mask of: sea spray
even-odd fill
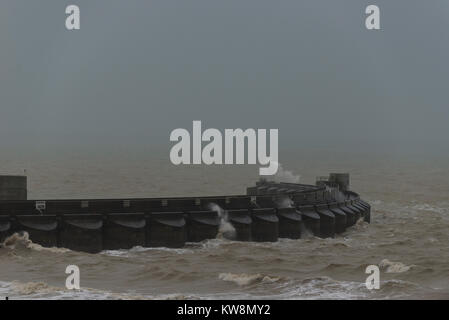
[[[293,172],[289,170],[285,170],[279,162],[278,165],[278,171],[274,177],[274,181],[278,182],[295,183],[299,183],[300,179],[300,175],[297,175],[293,173]],[[294,207],[294,204],[290,197],[289,197],[285,195],[281,195],[277,197],[275,201],[279,209],[280,208],[289,208]]]
[[[31,249],[33,246],[33,242],[29,239],[29,235],[28,232],[16,232],[11,235],[4,240],[0,247],[9,249],[24,248]]]
[[[3,243],[0,244],[0,248],[5,248],[13,250],[20,249],[26,249],[38,251],[46,251],[56,253],[63,253],[71,251],[65,248],[57,248],[55,247],[47,248],[33,242],[30,238],[28,232],[23,231],[21,232],[17,232],[6,238]]]
[[[220,222],[219,229],[217,237],[223,237],[232,240],[236,238],[236,231],[232,224],[228,221],[228,216],[226,211],[218,205],[214,203],[212,203],[208,206],[210,210],[215,211],[219,214]]]
[[[279,182],[295,183],[299,183],[300,179],[301,176],[299,175],[294,174],[293,172],[289,170],[285,170],[279,162],[278,165],[278,170],[276,174],[274,176],[274,181]]]

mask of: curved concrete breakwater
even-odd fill
[[[105,250],[126,249],[136,246],[149,247],[182,247],[187,242],[198,242],[216,237],[222,224],[227,223],[234,229],[231,236],[236,241],[276,241],[280,238],[299,239],[304,229],[308,229],[316,236],[326,238],[342,232],[362,218],[370,223],[370,205],[361,199],[357,193],[348,190],[349,182],[349,174],[332,174],[324,179],[320,178],[316,185],[308,185],[288,183],[278,183],[261,180],[255,186],[247,188],[247,195],[176,198],[106,199],[86,200],[33,200],[13,199],[0,201],[0,242],[17,232],[27,232],[32,241],[46,247],[62,247],[74,250],[95,253]]]

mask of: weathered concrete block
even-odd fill
[[[27,176],[20,176],[0,175],[0,200],[27,200]]]

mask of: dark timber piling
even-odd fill
[[[329,209],[327,204],[322,204],[320,205],[316,205],[315,208],[320,217],[320,237],[324,238],[333,237],[335,236],[335,216]]]
[[[58,243],[58,224],[57,217],[54,215],[39,216],[33,215],[24,215],[22,216],[18,216],[12,220],[12,228],[11,228],[13,232],[27,232],[30,239],[39,244],[45,247],[57,247]]]
[[[11,234],[11,220],[9,216],[0,216],[0,242],[2,243],[6,238],[8,236]]]
[[[346,202],[342,202],[338,204],[338,205],[340,209],[341,210],[346,214],[347,220],[346,228],[353,226],[356,222],[356,213],[350,208],[346,205]]]
[[[366,211],[365,213],[364,220],[365,221],[369,223],[371,222],[371,206],[366,202],[362,200],[359,200],[359,204],[364,207],[365,207]]]
[[[355,214],[354,220],[355,219],[354,223],[358,223],[356,222],[361,218],[362,214],[363,211],[352,204],[352,200],[349,200],[345,201],[346,206],[352,210]]]
[[[335,230],[336,234],[344,232],[346,230],[347,222],[347,217],[346,213],[342,211],[339,207],[337,202],[335,202],[329,204],[329,208],[332,213],[334,213],[335,217]]]

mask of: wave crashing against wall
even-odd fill
[[[135,246],[150,247],[183,247],[186,242],[196,242],[216,238],[219,234],[237,241],[276,241],[280,238],[299,239],[305,227],[317,237],[332,237],[352,226],[361,218],[370,223],[370,205],[361,199],[358,194],[349,190],[349,174],[332,174],[326,179],[319,179],[316,185],[309,185],[294,183],[283,183],[260,180],[255,186],[247,188],[247,195],[163,198],[71,200],[0,200],[0,242],[17,232],[27,232],[32,241],[44,247],[62,247],[74,250],[95,253],[104,250],[127,249]]]

